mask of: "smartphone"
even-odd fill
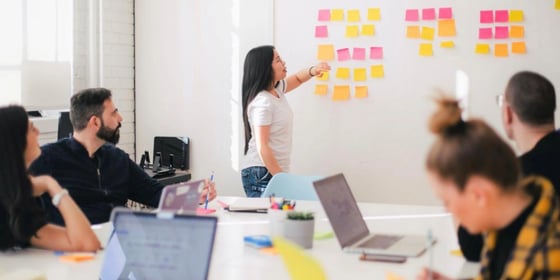
[[[359,259],[363,261],[371,261],[384,262],[399,263],[403,263],[408,259],[404,256],[400,256],[380,255],[368,254],[362,253]]]

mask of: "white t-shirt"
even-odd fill
[[[286,80],[281,80],[276,88],[279,98],[267,91],[261,91],[248,106],[247,114],[252,133],[248,146],[248,150],[241,163],[241,169],[254,166],[265,166],[256,149],[256,142],[254,136],[256,126],[270,126],[269,145],[277,161],[283,172],[289,172],[291,150],[292,146],[293,113],[285,96]]]

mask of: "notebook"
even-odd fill
[[[268,208],[270,208],[270,198],[266,197],[246,197],[248,198],[242,197],[244,198],[239,198],[228,205],[225,209],[232,212],[250,212],[267,213]]]
[[[196,180],[198,181],[183,182],[166,186],[163,190],[160,199],[158,210],[171,211],[179,213],[182,213],[190,211],[196,211],[198,207],[201,192],[204,186],[204,180]]]
[[[347,182],[343,174],[338,174],[313,182],[314,187],[321,203],[330,221],[331,225],[340,245],[344,251],[360,253],[401,256],[417,256],[424,252],[428,246],[427,237],[420,235],[396,235],[388,234],[370,233]]]
[[[212,216],[179,215],[168,212],[153,213],[142,211],[134,211],[123,208],[116,208],[112,213],[111,220],[113,224],[113,231],[105,248],[104,258],[100,276],[101,280],[112,279],[134,279],[138,280],[147,279],[207,279],[213,248],[217,222],[217,217]]]

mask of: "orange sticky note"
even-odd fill
[[[348,79],[350,75],[350,69],[345,67],[338,67],[336,71],[336,78],[343,79]]]
[[[451,19],[446,19],[442,20],[438,20],[438,36],[443,37],[449,37],[454,36],[456,35],[455,20]]]
[[[348,13],[348,22],[360,22],[360,11],[358,10],[348,10],[347,15]]]
[[[524,36],[524,26],[515,25],[511,25],[513,26],[510,26],[510,31],[509,29],[510,34],[510,38],[523,38]]]
[[[372,65],[370,71],[371,69],[371,77],[374,78],[383,78],[384,76],[384,66],[382,65]]]
[[[380,8],[369,8],[368,11],[368,20],[371,21],[377,21],[381,19],[380,10]]]
[[[422,27],[421,38],[427,40],[432,40],[434,39],[434,35],[435,31],[434,28],[429,27],[425,26]]]
[[[373,36],[375,33],[375,26],[372,24],[364,24],[363,26],[362,24],[361,34],[365,36]]]
[[[404,278],[394,273],[390,272],[386,272],[386,278],[384,279],[389,280],[404,280]]]
[[[331,12],[331,21],[343,21],[344,19],[344,10],[342,9],[332,9]]]
[[[331,44],[327,45],[319,45],[318,48],[318,52],[317,59],[320,60],[334,60],[335,55],[334,46]]]
[[[407,38],[420,38],[420,30],[419,26],[407,26],[407,30],[406,35]]]
[[[346,37],[358,37],[359,35],[359,26],[355,25],[348,25],[346,28]]]
[[[488,54],[490,53],[490,49],[489,44],[476,44],[475,51],[475,53],[480,54]]]
[[[315,76],[317,80],[324,81],[328,81],[329,79],[329,73],[331,72],[325,72],[321,73],[321,75]]]
[[[364,98],[368,97],[368,87],[366,86],[356,86],[355,89],[355,98]]]
[[[265,248],[261,248],[258,250],[262,253],[269,255],[276,255],[278,254],[278,250],[274,247],[263,247]]]
[[[495,44],[494,49],[494,55],[497,57],[507,57],[508,55],[508,44]]]
[[[422,56],[433,56],[433,50],[432,43],[421,43],[419,47],[419,55]]]
[[[525,42],[513,42],[512,45],[512,53],[519,54],[525,54],[526,52],[526,46]]]
[[[315,89],[314,93],[318,95],[326,95],[328,92],[328,85],[321,84],[317,84],[315,87]]]
[[[522,22],[524,18],[522,10],[510,10],[509,15],[509,21],[512,22]]]
[[[350,99],[350,87],[347,85],[335,85],[334,87],[333,96],[333,100],[337,101],[341,101]]]
[[[443,41],[440,43],[440,47],[443,48],[454,48],[454,46],[455,46],[453,41]]]
[[[364,68],[357,68],[355,69],[354,70],[354,81],[366,81],[367,77],[366,69]]]
[[[71,254],[67,254],[60,256],[60,260],[62,261],[71,262],[81,262],[94,259],[95,258],[95,254],[91,253],[69,253]]]

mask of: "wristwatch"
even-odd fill
[[[61,191],[56,194],[52,197],[52,203],[56,208],[59,205],[61,200],[64,196],[69,194],[67,189],[62,189]]]

